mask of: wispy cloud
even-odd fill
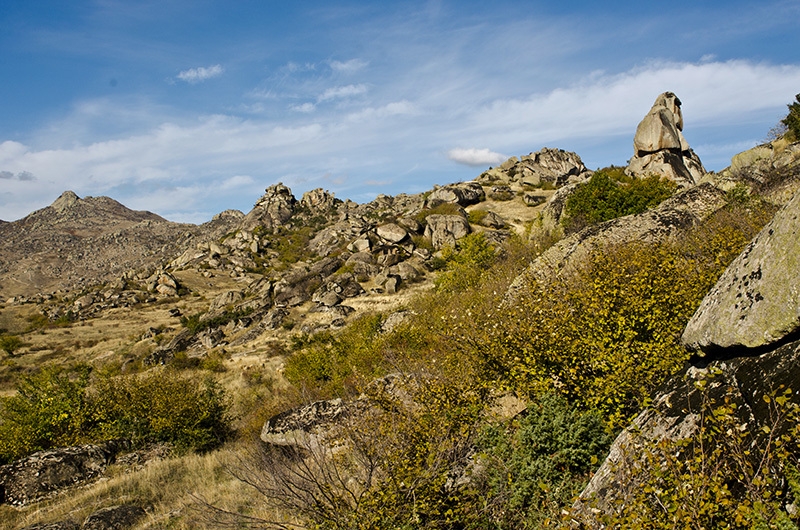
[[[364,68],[368,65],[368,62],[360,59],[352,59],[345,62],[336,61],[332,61],[329,63],[330,67],[333,71],[345,74],[352,74]]]
[[[311,113],[316,109],[316,105],[309,102],[298,105],[291,105],[290,108],[292,110],[303,113]]]
[[[498,164],[508,159],[508,156],[495,152],[485,148],[480,149],[474,148],[465,149],[461,148],[457,148],[449,150],[447,154],[449,159],[457,163],[475,167]]]
[[[326,90],[318,97],[318,102],[323,102],[335,99],[347,98],[365,94],[369,88],[364,84],[359,84],[355,85],[351,84],[352,85],[339,86],[333,87]]]
[[[177,76],[177,78],[188,83],[193,84],[197,83],[219,76],[224,72],[224,68],[219,64],[218,64],[207,67],[199,67],[181,71]]]
[[[7,180],[16,180],[26,182],[31,182],[36,180],[36,177],[31,173],[27,171],[22,171],[15,174],[9,171],[0,171],[0,179]]]

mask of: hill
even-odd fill
[[[80,198],[68,191],[48,207],[0,228],[0,345],[6,353],[0,364],[0,459],[0,519],[11,528],[55,522],[72,529],[92,517],[127,517],[129,527],[496,528],[612,523],[630,527],[655,520],[651,496],[608,497],[621,484],[651,484],[642,469],[656,469],[654,488],[666,488],[681,459],[659,469],[657,444],[666,420],[671,442],[687,447],[708,433],[695,429],[704,399],[724,402],[725,392],[708,397],[686,380],[708,372],[716,389],[756,387],[731,398],[754,418],[750,430],[791,436],[792,420],[778,424],[747,395],[788,407],[771,411],[793,419],[795,398],[777,387],[793,372],[795,320],[789,318],[769,344],[725,343],[719,338],[680,338],[715,282],[757,281],[754,267],[738,273],[724,271],[773,217],[777,218],[755,240],[771,240],[767,256],[786,251],[791,225],[800,179],[800,144],[782,138],[737,156],[726,171],[709,175],[683,138],[679,99],[672,93],[661,94],[636,132],[634,158],[628,166],[587,170],[577,154],[548,148],[509,160],[467,182],[444,185],[418,195],[380,196],[366,205],[338,199],[321,188],[297,197],[283,184],[270,185],[247,214],[227,210],[201,226],[172,223],[148,212],[135,212],[108,198]],[[702,475],[709,497],[675,499],[675,514],[707,502],[711,520],[737,504],[744,525],[768,516],[796,524],[792,475],[799,453],[792,445],[743,439],[712,457],[730,464],[744,443],[760,444],[783,459],[753,481],[727,482],[723,475]],[[791,305],[773,285],[794,272],[770,272],[757,268],[772,285],[742,291],[757,305],[759,296],[788,314]],[[578,505],[571,506],[594,472],[598,472]],[[743,366],[758,377],[730,376]],[[652,455],[645,465],[629,455]]]

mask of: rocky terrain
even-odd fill
[[[696,413],[682,404],[699,400],[697,380],[710,378],[716,399],[734,399],[743,428],[755,432],[770,426],[763,396],[796,380],[800,317],[796,255],[800,145],[781,138],[736,156],[727,170],[709,175],[682,135],[681,102],[673,92],[661,94],[635,131],[633,157],[624,172],[634,179],[657,175],[675,183],[677,192],[650,210],[598,223],[564,236],[567,200],[594,175],[575,153],[549,148],[511,159],[469,181],[438,186],[422,194],[378,197],[365,205],[339,199],[319,188],[297,197],[283,184],[270,185],[248,213],[227,210],[201,226],[173,223],[151,213],[133,211],[107,197],[78,197],[68,190],[51,205],[15,222],[0,222],[0,332],[7,337],[21,336],[0,368],[0,394],[12,396],[15,377],[46,365],[87,362],[97,370],[132,371],[223,358],[222,383],[233,392],[243,392],[253,374],[269,382],[271,397],[290,389],[283,373],[287,353],[297,337],[344,330],[361,316],[381,312],[384,333],[408,317],[407,303],[419,293],[431,291],[450,254],[469,234],[478,234],[498,248],[513,238],[554,243],[529,261],[504,294],[500,311],[510,311],[530,284],[551,282],[577,268],[598,248],[635,241],[652,244],[666,241],[701,224],[731,203],[731,189],[759,195],[781,210],[719,280],[687,326],[681,341],[693,354],[684,371],[668,381],[629,428],[621,433],[574,508],[572,524],[600,527],[603,514],[612,513],[645,480],[635,458],[649,440],[685,440],[698,430]],[[15,505],[22,515],[9,518],[25,528],[156,528],[167,515],[155,514],[153,507],[127,504],[73,507],[78,516],[51,516],[30,508],[68,488],[95,483],[111,469],[146,469],[149,462],[169,461],[158,448],[131,453],[128,440],[39,452],[0,468],[0,504]],[[416,409],[413,387],[393,374],[376,379],[361,398],[317,401],[258,421],[261,441],[268,446],[295,447],[301,452],[325,446],[344,418],[369,418],[375,408],[370,391],[402,408]],[[465,483],[475,471],[474,448],[466,447],[454,458],[446,489]],[[526,405],[518,396],[494,396],[504,418],[514,418]],[[265,396],[261,394],[235,406],[246,409]],[[59,520],[61,526],[36,525]]]

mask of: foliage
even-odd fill
[[[204,313],[199,313],[188,316],[182,316],[180,319],[181,324],[189,330],[193,334],[197,334],[207,329],[218,327],[248,315],[252,313],[252,308],[235,308],[237,309],[226,310],[220,314],[209,317],[203,318]]]
[[[198,380],[171,371],[153,372],[136,376],[101,376],[90,385],[90,368],[81,365],[71,370],[51,367],[20,378],[17,383],[17,395],[0,400],[0,461],[6,462],[40,450],[114,438],[127,438],[138,444],[160,441],[173,443],[179,449],[203,450],[216,446],[229,436],[226,397],[221,388],[209,379],[198,384]]]
[[[382,338],[379,332],[383,318],[380,314],[367,314],[356,319],[346,328],[338,333],[322,332],[312,335],[302,334],[294,337],[292,347],[294,351],[286,362],[284,374],[289,381],[312,393],[319,398],[324,398],[351,393],[362,380],[369,380],[383,373],[386,368],[386,364],[380,353]]]
[[[89,406],[86,400],[85,392],[88,385],[89,367],[79,366],[71,371],[56,367],[50,367],[34,374],[21,376],[17,382],[17,395],[0,400],[0,462],[7,462],[36,451],[58,446],[73,445],[85,439],[88,433],[86,424]]]
[[[792,390],[780,387],[777,392],[762,396],[769,408],[769,420],[759,432],[744,430],[736,402],[728,395],[719,403],[705,396],[698,414],[700,418],[697,432],[685,439],[642,442],[644,449],[630,469],[631,477],[639,477],[632,495],[616,506],[614,512],[606,515],[602,522],[610,528],[685,528],[764,529],[797,530],[800,519],[797,512],[785,507],[795,506],[800,499],[800,477],[798,470],[800,451],[800,406],[792,400]]]
[[[800,140],[800,94],[795,95],[795,102],[788,105],[789,111],[788,115],[781,121],[787,128],[792,137],[792,141],[796,141]]]
[[[481,277],[491,266],[497,257],[497,251],[486,239],[483,233],[472,233],[458,241],[455,249],[449,246],[442,249],[442,256],[445,261],[445,269],[435,280],[436,288],[441,291],[448,291],[452,292],[463,291],[470,287],[475,287],[479,282]]]
[[[612,245],[597,249],[579,264],[545,283],[533,282],[499,323],[494,313],[489,313],[480,324],[470,326],[484,331],[466,336],[485,364],[486,373],[519,392],[543,392],[554,389],[571,400],[601,411],[611,429],[621,428],[645,404],[651,392],[686,360],[687,355],[679,342],[680,334],[702,299],[726,267],[767,220],[770,210],[732,207],[706,222],[704,226],[678,240],[656,245],[639,243]]]
[[[642,212],[657,205],[674,193],[677,185],[656,175],[652,175],[641,179],[627,176],[622,168],[610,167],[595,172],[587,183],[580,184],[567,199],[564,210],[565,215],[564,224],[568,232],[575,232],[586,226],[623,216]]]
[[[9,356],[13,356],[18,349],[24,345],[23,341],[16,335],[12,335],[0,334],[0,349],[6,352]]]
[[[523,416],[515,419],[509,429],[500,424],[487,427],[480,440],[480,464],[485,470],[474,478],[477,497],[474,501],[480,508],[469,528],[539,528],[560,518],[560,512],[585,486],[591,473],[605,456],[611,441],[599,414],[579,410],[557,395],[549,394],[529,405]]]
[[[196,377],[188,376],[171,371],[145,373],[138,376],[120,376],[100,379],[91,389],[90,396],[92,408],[91,423],[98,438],[126,438],[138,445],[151,442],[169,442],[181,450],[206,450],[217,446],[229,436],[226,398],[223,390],[211,379],[204,379],[198,384]]]

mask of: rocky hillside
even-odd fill
[[[786,137],[741,153],[724,172],[708,174],[684,138],[680,99],[670,91],[659,96],[636,130],[630,165],[589,171],[577,154],[549,148],[510,159],[468,181],[358,204],[317,188],[298,197],[284,184],[270,185],[249,212],[225,211],[203,226],[172,223],[148,212],[135,212],[108,198],[81,198],[67,191],[50,206],[12,223],[0,223],[0,406],[0,459],[0,521],[13,529],[48,523],[88,529],[95,519],[119,517],[130,528],[238,527],[429,528],[640,527],[646,521],[670,520],[674,527],[702,517],[685,511],[708,501],[715,516],[740,501],[739,517],[751,523],[764,514],[797,525],[793,474],[800,452],[788,441],[795,435],[798,314],[795,282],[800,146]],[[691,459],[683,457],[711,439],[728,453],[701,454],[729,472],[740,451],[768,448],[768,473],[737,480],[703,475],[717,499],[658,496]],[[739,446],[708,437],[729,431],[764,435],[733,437]],[[704,415],[714,413],[725,428],[705,429]],[[664,518],[662,506],[685,519]]]

